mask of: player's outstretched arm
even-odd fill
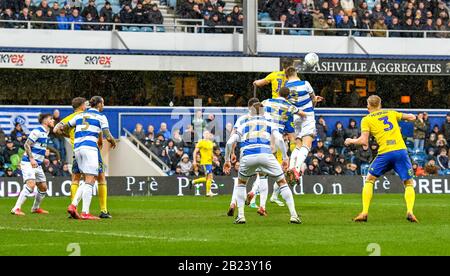
[[[103,134],[106,139],[110,144],[113,149],[116,147],[116,143],[115,139],[110,132],[110,130],[106,128],[102,130]]]
[[[255,80],[253,83],[254,86],[258,87],[262,87],[267,85],[270,83],[265,79],[261,79],[259,80]]]
[[[402,113],[402,120],[410,122],[412,122],[416,121],[417,118],[416,115],[408,113]]]
[[[355,139],[347,138],[344,143],[346,145],[344,146],[357,145],[368,145],[369,137],[370,133],[367,131],[363,131],[365,132],[362,132],[360,137]]]

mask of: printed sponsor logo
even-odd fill
[[[112,63],[112,56],[87,56],[86,55],[84,64],[87,65],[99,65],[103,67],[111,67]]]
[[[67,67],[69,64],[69,56],[67,55],[42,55],[41,58],[41,64],[49,64],[58,65],[62,67]]]
[[[0,63],[7,64],[11,64],[17,66],[23,66],[25,61],[25,55],[23,54],[0,54]]]

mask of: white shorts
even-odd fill
[[[36,169],[32,167],[30,162],[21,162],[21,167],[24,183],[25,183],[29,180],[34,180],[38,183],[42,182],[46,182],[46,177],[43,171],[42,166],[39,165]]]
[[[244,156],[240,159],[239,178],[245,180],[247,180],[258,172],[259,173],[263,173],[276,178],[276,182],[284,178],[284,173],[279,163],[273,154],[255,154],[253,155],[248,155]]]
[[[75,152],[75,158],[77,162],[80,172],[84,174],[97,176],[99,173],[99,167],[98,150],[96,149],[87,149],[83,148]]]
[[[316,128],[316,122],[315,117],[313,112],[312,114],[308,115],[304,118],[300,118],[301,122],[301,129],[297,136],[298,138],[302,138],[306,136],[310,136],[315,137],[317,133]]]

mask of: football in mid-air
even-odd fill
[[[315,53],[309,53],[305,56],[304,61],[307,66],[313,67],[319,62],[319,58],[317,54]]]

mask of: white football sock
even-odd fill
[[[237,204],[237,189],[238,185],[236,181],[234,184],[232,196],[230,204],[230,206],[233,204]]]
[[[260,183],[260,179],[259,175],[258,175],[255,180],[252,187],[251,192],[253,192],[255,195],[258,190]]]
[[[82,212],[86,214],[89,214],[89,211],[93,193],[93,185],[95,184],[85,183],[83,186],[83,190],[82,197],[83,201]]]
[[[296,161],[298,157],[298,155],[300,151],[300,150],[297,146],[292,152],[290,158],[289,165],[289,169],[293,169],[295,167]]]
[[[14,207],[13,210],[14,211],[17,209],[21,209],[21,207],[24,203],[29,195],[34,191],[30,189],[26,183],[23,187],[22,191],[21,191]]]
[[[292,218],[297,216],[297,213],[295,209],[295,205],[292,192],[288,186],[289,185],[284,185],[280,187],[280,192],[283,199],[285,200],[290,212]]]
[[[239,184],[237,188],[237,198],[238,213],[238,217],[244,217],[244,211],[246,195],[246,185],[240,184]]]
[[[298,172],[302,172],[301,171],[302,166],[306,159],[310,151],[310,150],[308,147],[304,146],[302,146],[298,153],[295,163],[295,167]]]
[[[280,193],[279,185],[275,182],[273,185],[273,190],[271,198],[273,200],[278,200],[278,197]]]
[[[84,185],[87,185],[85,184],[81,185],[80,183],[79,186],[75,195],[72,202],[72,205],[77,206],[78,206],[78,205],[82,198],[83,193],[83,189]]]
[[[260,196],[260,207],[263,207],[265,210],[268,194],[268,179],[267,177],[263,177],[261,178],[260,179],[260,184],[259,188]]]
[[[47,194],[46,190],[45,192],[43,192],[39,191],[39,188],[38,191],[35,196],[35,199],[33,205],[32,210],[36,210],[40,208],[40,205],[42,201],[45,197]]]

